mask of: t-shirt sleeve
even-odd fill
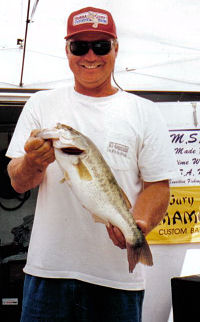
[[[6,156],[10,158],[15,158],[23,156],[25,154],[24,147],[26,141],[29,137],[32,130],[40,128],[40,126],[39,122],[37,118],[35,106],[37,105],[37,98],[35,99],[36,95],[38,94],[34,94],[34,99],[33,97],[30,98],[25,105],[21,113],[17,123],[11,140],[8,149],[6,153]]]
[[[178,176],[178,169],[174,151],[171,144],[169,132],[165,121],[156,105],[152,103],[144,119],[144,134],[143,143],[141,147],[138,160],[138,164],[141,175],[144,181],[151,182],[174,178]]]

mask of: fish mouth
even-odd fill
[[[83,153],[85,151],[83,150],[82,150],[76,147],[67,147],[65,148],[61,148],[61,151],[66,154],[73,155],[79,155]]]

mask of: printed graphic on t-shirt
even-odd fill
[[[122,156],[127,158],[128,156],[129,147],[126,145],[121,144],[119,143],[110,141],[108,145],[107,151],[113,154],[121,155]]]

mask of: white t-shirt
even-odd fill
[[[142,186],[142,180],[152,182],[172,178],[176,168],[175,161],[172,151],[166,126],[156,105],[149,101],[128,93],[120,91],[113,95],[99,98],[87,96],[77,93],[71,86],[54,90],[41,91],[32,96],[26,104],[21,114],[6,155],[12,158],[21,157],[24,153],[24,145],[32,129],[39,128],[51,128],[58,122],[71,126],[91,138],[99,149],[112,170],[119,184],[126,194],[133,206]],[[114,246],[108,235],[105,225],[94,222],[90,214],[83,208],[66,183],[60,183],[63,175],[55,160],[47,169],[45,177],[40,187],[26,265],[23,272],[36,276],[54,278],[73,278],[96,284],[120,289],[137,290],[144,289],[145,285],[142,264],[138,264],[132,273],[128,273],[128,264],[126,251]]]

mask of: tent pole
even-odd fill
[[[30,22],[29,16],[30,6],[30,0],[28,0],[27,16],[26,23],[25,35],[24,42],[23,55],[22,62],[21,75],[20,82],[19,86],[22,87],[23,87],[23,78],[24,66],[25,58],[26,48],[26,44],[28,29],[28,25]]]

